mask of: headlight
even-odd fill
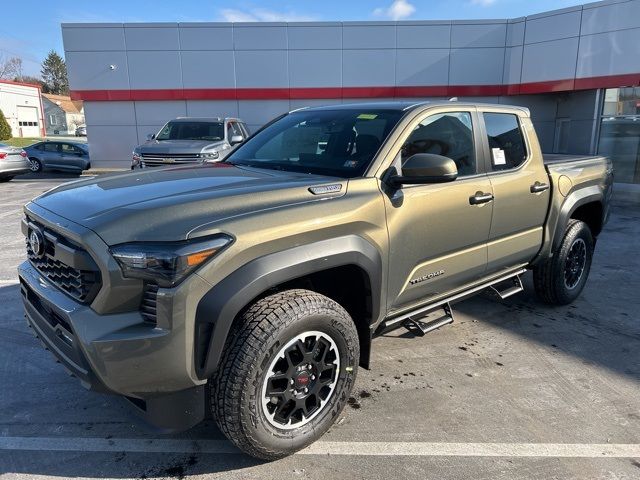
[[[210,152],[205,152],[201,153],[201,156],[205,161],[210,160],[214,160],[219,158],[219,152],[217,151],[208,151]]]
[[[139,165],[142,159],[142,158],[139,152],[135,151],[133,151],[132,156],[132,165],[135,166]]]
[[[152,243],[140,242],[117,245],[111,248],[110,252],[119,264],[124,277],[135,278],[154,281],[161,287],[171,287],[177,285],[202,264],[218,253],[233,241],[232,237],[223,234],[215,236],[180,242],[164,242]]]

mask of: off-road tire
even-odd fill
[[[246,309],[236,320],[229,335],[218,370],[211,380],[211,412],[220,430],[238,447],[247,454],[260,459],[271,460],[289,455],[309,445],[323,435],[336,420],[346,404],[355,382],[359,358],[359,344],[356,326],[347,312],[336,302],[312,291],[297,289],[280,292],[260,299]],[[269,366],[282,347],[297,336],[310,331],[317,331],[329,335],[336,345],[340,360],[334,390],[315,416],[305,424],[299,427],[286,429],[277,428],[267,419],[262,402],[262,389],[265,378],[269,373]]]
[[[553,256],[533,269],[534,287],[539,299],[548,304],[560,305],[570,304],[578,297],[585,285],[590,271],[594,249],[594,240],[590,228],[582,221],[571,219],[568,224],[562,242]],[[576,242],[583,241],[586,251],[585,263],[578,281],[573,288],[568,288],[565,279],[565,269],[567,265],[569,253]]]

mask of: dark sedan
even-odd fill
[[[75,172],[81,172],[91,167],[88,147],[86,143],[67,141],[45,141],[39,142],[25,148],[31,164],[31,172],[39,172],[45,170],[55,170]]]

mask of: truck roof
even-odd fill
[[[451,100],[421,101],[393,101],[365,102],[338,104],[312,107],[304,107],[293,111],[343,110],[356,109],[384,110],[401,111],[408,111],[422,107],[429,106],[450,106],[453,104],[464,106],[489,107],[502,109],[517,112],[524,112],[528,117],[530,114],[529,109],[525,107],[519,106],[500,104],[482,103],[453,99]]]

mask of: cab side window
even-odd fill
[[[81,153],[79,149],[78,149],[72,145],[68,144],[61,144],[61,149],[63,154],[72,154]]]
[[[44,151],[49,152],[56,152],[56,154],[59,150],[59,144],[55,143],[45,143],[44,146]]]
[[[527,157],[527,152],[524,139],[517,115],[513,114],[484,112],[483,114],[488,138],[489,147],[491,154],[491,167],[493,171],[501,171],[516,168],[523,164]]]
[[[413,131],[402,147],[401,154],[403,162],[413,155],[420,153],[436,154],[450,158],[456,163],[459,176],[471,175],[477,173],[474,145],[472,121],[470,112],[447,112],[447,113],[432,115],[423,120]]]

